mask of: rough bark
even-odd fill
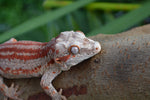
[[[98,54],[91,58],[71,68],[71,70],[62,73],[55,79],[53,83],[55,87],[59,90],[61,87],[63,90],[63,94],[70,100],[150,100],[150,25],[144,25],[146,26],[139,27],[126,32],[115,35],[104,35],[100,34],[91,38],[100,42],[102,47],[102,51]],[[34,78],[30,79],[9,80],[5,80],[9,85],[12,81],[21,86],[20,89],[25,88],[25,92],[20,96],[26,100],[51,100],[49,96],[44,93],[40,86],[40,78]]]

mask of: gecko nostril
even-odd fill
[[[96,47],[96,50],[98,50],[98,47]]]
[[[94,49],[95,47],[96,52],[99,52],[101,49],[100,43],[99,42],[95,42]]]

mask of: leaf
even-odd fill
[[[0,42],[1,42],[8,39],[24,33],[28,33],[27,32],[34,29],[47,23],[55,20],[65,15],[66,14],[76,10],[88,4],[89,3],[95,1],[93,0],[81,0],[76,2],[75,2],[69,5],[62,8],[57,9],[59,10],[50,11],[42,15],[35,18],[29,20],[21,24],[10,30],[6,32],[1,35],[0,36]]]
[[[100,18],[98,18],[97,14],[92,12],[93,11],[89,11],[88,13],[87,11],[87,17],[88,21],[89,25],[88,23],[90,30],[91,30],[95,28],[96,27],[101,27],[102,26],[102,22],[101,22]]]
[[[91,33],[87,35],[90,35],[88,36],[99,34],[97,33],[111,34],[115,34],[123,31],[133,26],[134,25],[135,25],[140,22],[146,18],[150,15],[150,10],[149,12],[150,6],[150,2],[146,2],[144,5],[139,8],[132,11],[119,18],[115,20],[110,23],[107,24],[101,28],[97,28],[94,30],[88,33]]]

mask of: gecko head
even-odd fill
[[[100,52],[101,48],[100,44],[99,43],[99,42],[94,41],[86,37],[85,36],[83,32],[77,31],[76,32],[72,31],[64,31],[66,32],[62,32],[56,39],[55,51],[55,55],[54,59],[56,64],[58,64],[61,68],[63,70],[69,70],[71,66],[73,66],[83,61],[84,60],[89,58]]]

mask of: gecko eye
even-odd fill
[[[74,55],[79,53],[80,49],[77,45],[72,45],[71,47],[70,45],[69,52],[73,54],[74,54]]]

